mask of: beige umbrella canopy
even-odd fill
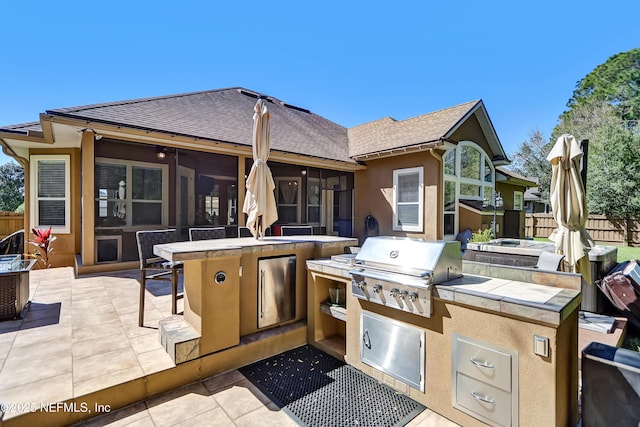
[[[580,175],[580,163],[583,153],[577,141],[572,135],[564,134],[558,138],[547,158],[552,166],[552,177],[550,191],[550,200],[554,217],[558,226],[549,237],[555,244],[556,252],[565,255],[565,261],[571,272],[581,273],[586,283],[591,283],[588,253],[595,244],[584,227],[587,219],[586,199],[584,185]]]
[[[254,106],[253,149],[253,157],[254,161],[246,182],[246,194],[242,211],[248,215],[246,227],[247,226],[255,238],[264,238],[265,230],[278,219],[276,204],[274,194],[275,185],[270,169],[267,164],[270,148],[269,135],[270,131],[269,114],[266,103],[261,97]]]

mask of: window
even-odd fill
[[[519,211],[523,210],[523,192],[519,191],[514,191],[513,198],[513,209]]]
[[[96,207],[95,226],[99,228],[120,227],[138,227],[152,225],[160,225],[165,226],[168,222],[168,191],[168,165],[111,159],[97,158],[95,168],[95,199]]]
[[[31,224],[37,228],[50,228],[57,233],[70,233],[70,155],[32,155],[30,163],[30,171],[32,179],[31,186]]]
[[[444,190],[444,230],[445,236],[453,237],[459,232],[459,200],[468,201],[470,206],[487,206],[493,204],[495,173],[494,168],[488,155],[478,146],[474,143],[469,141],[463,141],[456,147],[446,152],[443,156]]]
[[[300,223],[300,215],[301,211],[299,202],[301,197],[301,179],[297,177],[280,177],[275,178],[277,207],[278,213],[278,223]]]
[[[397,231],[423,231],[423,211],[424,213],[423,200],[424,196],[423,189],[423,168],[420,167],[406,169],[394,170],[393,175],[393,229]]]
[[[324,221],[322,208],[323,196],[323,184],[321,179],[309,177],[307,181],[307,223],[324,227]]]

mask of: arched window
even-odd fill
[[[459,231],[459,214],[460,202],[482,209],[482,207],[493,203],[495,170],[488,155],[475,143],[468,141],[462,141],[454,148],[447,151],[443,156],[444,190],[444,233],[446,237],[454,237]]]

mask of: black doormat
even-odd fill
[[[302,425],[310,427],[329,426],[357,426],[361,427],[376,426],[403,426],[426,408],[424,406],[329,355],[311,346],[306,345],[254,363],[238,370],[284,411]]]

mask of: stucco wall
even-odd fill
[[[441,164],[427,151],[369,161],[365,162],[368,169],[355,172],[355,202],[354,229],[356,237],[362,242],[364,235],[364,221],[366,216],[370,214],[374,216],[378,222],[380,235],[415,237],[430,239],[438,239],[442,237],[442,197],[439,188],[439,183],[442,173]],[[424,167],[424,224],[422,232],[402,232],[393,230],[393,170],[420,167]]]
[[[577,420],[577,359],[576,355],[577,337],[577,310],[558,327],[535,323],[444,301],[434,297],[434,311],[429,319],[359,300],[349,293],[346,306],[356,308],[348,311],[347,328],[347,362],[366,373],[400,390],[424,405],[459,424],[467,426],[487,425],[452,406],[452,337],[454,333],[494,346],[517,353],[518,369],[514,374],[518,379],[519,425],[574,425]],[[412,388],[365,364],[360,361],[360,313],[364,309],[417,326],[425,331],[425,392]],[[533,340],[534,334],[549,338],[550,355],[546,358],[533,353]]]
[[[81,194],[80,165],[81,158],[79,149],[68,148],[55,150],[31,149],[29,155],[70,155],[70,233],[62,233],[52,232],[56,237],[53,247],[54,251],[49,260],[53,267],[71,266],[75,266],[75,254],[80,251],[81,239]],[[31,203],[26,203],[24,216],[25,220],[25,240],[32,240],[31,230],[35,225],[31,223]],[[25,180],[25,200],[31,201],[32,196],[30,186],[32,180]],[[35,248],[31,245],[25,244],[25,252],[33,253]],[[30,164],[24,169],[28,172]],[[25,172],[25,178],[29,174]]]

